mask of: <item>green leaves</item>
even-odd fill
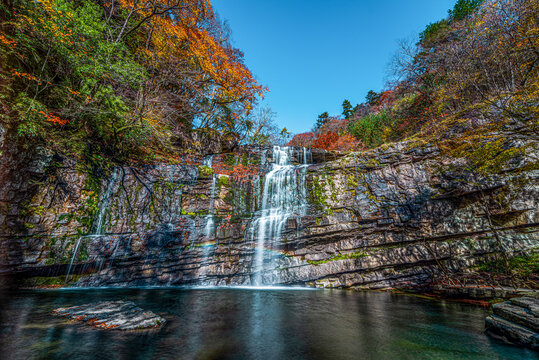
[[[380,146],[384,141],[383,135],[385,128],[393,124],[394,119],[389,116],[388,112],[384,110],[377,114],[372,113],[360,118],[349,125],[349,130],[351,134],[362,141],[364,145],[371,147]]]

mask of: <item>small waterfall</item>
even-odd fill
[[[67,283],[72,267],[73,263],[78,251],[80,244],[81,241],[83,237],[81,235],[77,240],[72,256],[71,261],[66,274],[65,281],[63,282]]]
[[[96,224],[94,228],[94,232],[93,235],[99,235],[103,234],[103,223],[105,214],[115,182],[116,182],[118,173],[118,169],[114,168],[106,188],[105,192],[101,201],[97,219],[96,220]]]
[[[215,195],[217,179],[217,176],[214,172],[212,175],[212,183],[210,197],[210,205],[208,210],[208,214],[206,217],[206,224],[204,232],[204,236],[208,238],[214,233],[214,209]],[[213,155],[211,155],[207,160],[206,158],[203,164],[208,167],[212,169]]]
[[[210,197],[210,203],[208,211],[208,215],[206,217],[206,223],[203,234],[206,242],[211,237],[215,236],[215,231],[214,208],[216,192],[216,186],[218,177],[214,172],[212,175],[212,181]],[[208,260],[210,253],[211,244],[209,242],[202,245],[202,271],[199,276],[202,278],[206,276],[207,270],[207,266]],[[213,164],[213,155],[203,160],[203,165],[212,168]]]
[[[305,174],[308,166],[310,151],[303,149],[303,165],[294,165],[291,160],[294,148],[274,146],[272,169],[265,177],[260,214],[252,223],[248,233],[256,239],[253,265],[252,269],[253,277],[252,284],[256,286],[264,285],[268,283],[264,278],[263,273],[267,271],[276,269],[275,257],[271,252],[267,254],[266,248],[274,249],[277,245],[284,227],[291,216],[300,216],[304,215],[306,208]],[[269,283],[274,283],[278,275],[274,274]],[[302,158],[299,152],[296,157]]]
[[[80,236],[77,240],[68,269],[66,275],[65,279],[65,283],[67,283],[72,267],[80,246],[81,241],[86,237],[98,236],[103,234],[103,224],[106,210],[108,206],[114,185],[117,179],[118,175],[118,168],[114,168],[114,169],[108,182],[105,191],[101,200],[99,208],[98,215],[95,221],[94,231],[90,235]],[[118,245],[116,243],[116,248]]]

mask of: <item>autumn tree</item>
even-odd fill
[[[313,132],[305,132],[307,133],[302,133],[294,135],[292,139],[287,145],[288,146],[302,147],[311,148],[313,145],[313,141],[315,136]]]

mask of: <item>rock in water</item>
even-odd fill
[[[67,317],[71,319],[84,322],[91,326],[104,329],[131,330],[157,328],[165,324],[166,320],[150,311],[145,311],[132,302],[128,301],[108,301],[98,303],[55,309],[52,315]]]
[[[493,337],[512,344],[528,346],[534,349],[539,349],[539,299],[530,297],[520,297],[493,306],[493,314],[487,317],[485,324],[487,334]]]

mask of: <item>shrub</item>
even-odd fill
[[[313,142],[313,147],[326,150],[330,150],[331,146],[338,140],[339,136],[337,133],[330,131],[329,132],[323,133],[319,133],[316,138]]]
[[[337,141],[333,143],[329,146],[329,150],[344,151],[350,151],[359,150],[362,146],[361,147],[361,142],[351,135],[351,134],[347,133],[343,135],[338,137]]]

